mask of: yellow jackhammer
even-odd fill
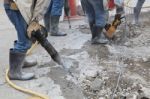
[[[125,16],[121,17],[121,14],[116,14],[114,19],[112,23],[113,24],[106,24],[105,26],[106,34],[105,32],[106,37],[111,38],[109,39],[113,38],[115,32],[117,28],[121,23],[121,19],[126,18],[124,17]]]

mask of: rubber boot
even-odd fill
[[[96,36],[96,30],[94,22],[90,22],[89,24],[91,33],[92,35],[92,37],[91,42]]]
[[[23,68],[31,67],[37,65],[37,61],[35,60],[30,60],[30,61],[25,58],[24,65],[23,63]],[[14,46],[16,46],[17,42],[17,40],[14,41]]]
[[[96,37],[92,40],[92,44],[107,44],[109,41],[103,33],[103,27],[95,26],[96,30]]]
[[[26,73],[22,72],[22,69],[24,61],[26,54],[27,53],[16,52],[12,49],[10,49],[9,58],[9,62],[10,66],[9,71],[9,78],[12,80],[29,80],[33,78],[34,78],[34,73]]]
[[[68,34],[60,32],[58,27],[59,23],[60,16],[51,16],[51,23],[50,30],[51,36],[66,36]]]
[[[31,67],[37,65],[37,61],[35,60],[29,60],[25,59],[23,66],[23,68]]]
[[[145,1],[146,0],[138,0],[136,7],[134,7],[134,19],[133,24],[139,24],[139,16],[143,5]]]

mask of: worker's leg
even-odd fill
[[[52,5],[52,0],[47,11],[45,15],[44,16],[44,23],[46,28],[49,33],[50,31],[50,25],[51,21],[50,18],[51,20],[50,16]]]
[[[19,11],[20,10],[16,11],[15,11],[11,9],[9,4],[6,4],[4,5],[6,13],[8,17],[15,27],[17,32],[18,40],[15,42],[14,47],[15,48],[10,49],[9,58],[10,69],[9,74],[10,79],[22,80],[26,80],[30,79],[34,77],[34,74],[32,73],[23,73],[22,70],[23,65],[27,50],[30,48],[31,44],[31,43],[27,37],[26,34],[27,25]]]
[[[37,61],[32,59],[31,61],[31,59],[29,60],[25,58],[23,66],[23,68],[31,67],[37,65]],[[18,43],[17,39],[15,42],[14,40],[14,47],[18,46],[17,45],[17,41]]]
[[[138,0],[137,5],[136,3],[136,7],[134,7],[134,22],[132,23],[137,24],[139,23],[139,16],[143,5],[145,1],[146,0]]]
[[[88,0],[82,0],[82,2],[81,2],[85,11],[86,15],[87,15],[90,28],[92,34],[92,38],[91,40],[93,43],[93,39],[96,37],[95,33],[96,35],[95,22],[95,15],[94,10],[92,6]]]
[[[31,47],[31,43],[29,39],[27,37],[26,33],[27,25],[19,11],[20,10],[16,11],[10,9],[10,5],[8,4],[6,5],[5,3],[5,10],[7,15],[11,22],[14,26],[17,32],[17,34],[18,40],[13,43],[15,43],[14,46],[14,50],[17,51],[21,52],[25,52]]]
[[[104,44],[108,43],[108,40],[103,33],[103,29],[105,26],[107,21],[108,15],[107,17],[108,13],[108,12],[104,10],[103,3],[103,1],[101,0],[88,0],[92,5],[94,9],[95,13],[95,20],[96,30],[97,38],[95,38],[95,42],[93,43]]]
[[[101,0],[87,0],[90,2],[94,9],[95,13],[95,19],[96,23],[95,21],[96,26],[104,27],[106,25],[107,11],[105,11],[103,5],[103,1]]]
[[[82,9],[85,15],[85,7],[84,0],[80,0],[82,8]]]
[[[50,27],[51,35],[54,36],[65,36],[68,34],[60,32],[59,29],[59,21],[60,17],[62,14],[62,9],[64,4],[64,0],[52,0],[51,16],[51,27],[50,25],[51,29]]]

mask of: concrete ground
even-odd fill
[[[37,78],[29,81],[12,81],[20,86],[48,95],[52,99],[109,99],[113,97],[116,99],[150,99],[150,61],[150,23],[149,17],[150,13],[149,12],[143,13],[140,20],[141,24],[138,28],[130,24],[132,20],[131,16],[127,17],[128,25],[125,31],[124,24],[119,27],[115,37],[109,44],[105,45],[91,45],[90,43],[91,35],[85,18],[81,18],[81,20],[75,20],[71,22],[72,26],[72,29],[68,29],[67,21],[60,23],[60,30],[69,34],[65,37],[53,37],[49,36],[48,38],[51,43],[56,48],[63,58],[68,65],[68,69],[71,71],[72,75],[66,73],[64,69],[60,66],[53,62],[45,50],[39,45],[36,48],[33,52],[27,59],[35,59],[38,61],[38,65],[32,68],[24,69],[24,71],[30,72],[34,72]],[[2,43],[0,46],[0,97],[3,99],[25,99],[29,98],[29,96],[15,90],[8,85],[5,80],[5,71],[8,66],[8,58],[9,48],[11,48],[16,37],[16,32],[13,26],[9,21],[2,7],[2,2],[0,1],[0,40]],[[118,82],[118,77],[120,79]]]

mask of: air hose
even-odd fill
[[[8,76],[9,69],[6,70],[6,74],[5,78],[7,83],[13,88],[21,92],[31,95],[33,97],[27,98],[30,99],[50,99],[48,97],[42,94],[32,91],[28,89],[26,89],[16,85],[12,82],[10,80]]]

